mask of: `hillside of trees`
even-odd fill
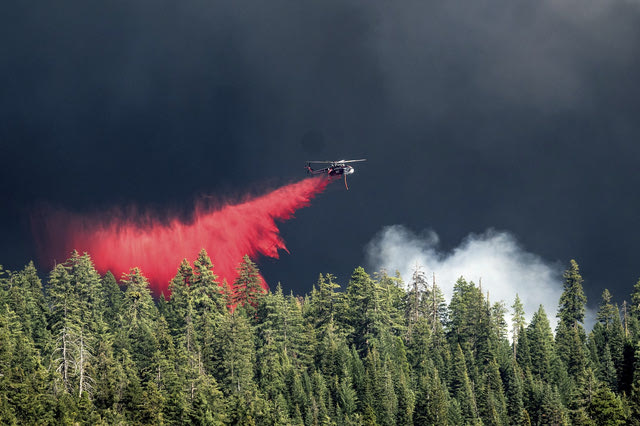
[[[342,290],[331,274],[321,275],[308,296],[285,295],[280,286],[268,292],[260,288],[257,267],[247,256],[238,268],[240,274],[235,283],[218,282],[211,260],[203,250],[193,262],[183,261],[170,284],[171,297],[154,300],[143,273],[135,267],[118,282],[112,274],[99,275],[89,255],[74,252],[66,262],[55,266],[43,284],[32,262],[18,272],[0,269],[0,424],[33,424],[374,425],[517,425],[568,424],[591,425],[640,424],[640,281],[630,289],[630,302],[616,307],[608,290],[603,291],[593,331],[584,330],[585,297],[578,265],[572,260],[564,275],[564,291],[558,303],[558,326],[554,331],[542,305],[527,324],[521,300],[490,304],[481,287],[460,277],[448,304],[436,284],[418,270],[407,282],[383,272],[370,275],[358,266]]]

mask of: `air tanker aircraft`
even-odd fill
[[[325,174],[329,176],[338,176],[343,175],[346,189],[348,190],[347,179],[347,175],[353,174],[356,170],[351,166],[346,163],[362,162],[367,160],[365,159],[357,159],[357,160],[319,161],[307,161],[306,167],[308,174]],[[311,164],[329,164],[329,166],[321,169],[316,169],[314,170],[311,166]]]

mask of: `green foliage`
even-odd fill
[[[335,325],[336,315],[340,306],[340,293],[335,291],[341,287],[332,281],[336,278],[332,275],[327,273],[325,277],[320,273],[318,280],[311,293],[309,304],[309,308],[306,313],[307,317],[311,318],[313,326],[320,338],[329,324]]]
[[[237,267],[238,276],[234,282],[233,287],[233,304],[243,307],[250,319],[255,317],[259,300],[266,292],[261,285],[259,272],[256,264],[245,254],[242,263]]]
[[[456,282],[450,305],[446,306],[439,288],[417,272],[406,289],[400,277],[381,273],[371,276],[362,268],[355,269],[344,293],[331,274],[320,275],[312,293],[306,298],[283,294],[280,284],[271,292],[262,289],[256,265],[245,256],[232,290],[215,276],[213,263],[203,249],[192,264],[184,259],[170,285],[170,299],[154,301],[143,273],[135,267],[123,275],[120,286],[110,272],[100,278],[88,254],[72,253],[69,259],[53,268],[44,288],[32,263],[16,273],[0,268],[0,424],[185,424],[400,425],[423,424],[520,425],[543,424],[639,424],[640,412],[640,327],[638,309],[640,283],[633,288],[629,310],[621,316],[610,292],[603,291],[595,325],[587,340],[582,325],[586,300],[576,262],[565,273],[565,291],[561,299],[558,326],[555,340],[544,308],[540,306],[527,326],[522,302],[517,296],[512,307],[511,343],[507,338],[506,309],[501,301],[491,304],[480,287],[461,278]]]
[[[512,342],[514,357],[517,357],[517,348],[521,334],[521,330],[525,329],[525,313],[523,305],[520,299],[518,294],[516,294],[516,297],[512,306],[513,311],[512,322]]]
[[[571,260],[569,269],[566,270],[563,275],[564,281],[564,291],[560,298],[558,315],[560,321],[568,326],[572,326],[577,323],[581,323],[584,321],[585,307],[587,300],[582,287],[583,279],[579,272],[578,264],[575,260]]]
[[[252,390],[254,385],[254,369],[256,354],[253,328],[246,312],[240,307],[230,314],[224,316],[215,337],[214,348],[219,357],[216,367],[216,377],[224,386],[228,394],[235,393],[241,393]]]
[[[532,320],[527,329],[527,339],[531,362],[531,372],[546,381],[550,379],[551,375],[551,365],[554,354],[554,343],[553,336],[549,322],[544,308],[541,304],[538,310],[533,316]]]
[[[622,425],[627,423],[627,418],[620,396],[615,394],[608,386],[600,386],[595,392],[587,409],[589,416],[593,420],[596,425]]]
[[[579,268],[575,260],[571,260],[569,269],[564,272],[564,290],[560,298],[558,314],[559,321],[556,330],[556,353],[566,366],[570,376],[576,377],[582,373],[587,365],[587,359],[585,347],[586,336],[582,324],[584,320],[585,307],[587,300],[582,287],[583,280],[579,272]]]
[[[359,353],[363,356],[378,341],[383,331],[389,325],[388,314],[381,309],[381,295],[382,289],[365,271],[363,267],[357,267],[352,274],[346,290],[346,297],[347,307],[342,321],[352,330],[350,337],[350,342],[354,344]]]

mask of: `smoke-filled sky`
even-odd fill
[[[326,1],[85,1],[55,2],[3,2],[0,6],[0,186],[2,194],[0,264],[15,270],[37,255],[28,217],[42,203],[84,214],[131,206],[164,214],[176,212],[187,217],[196,200],[212,196],[219,202],[264,192],[301,179],[305,160],[368,158],[350,179],[350,191],[334,184],[280,229],[291,254],[259,263],[266,279],[300,294],[309,291],[319,272],[333,272],[344,286],[352,269],[359,264],[379,267],[365,251],[387,226],[400,225],[410,234],[432,238],[422,230],[433,230],[439,237],[438,251],[446,256],[468,246],[471,236],[504,235],[536,264],[562,271],[573,257],[580,264],[590,305],[595,307],[603,288],[608,287],[620,303],[640,276],[640,211],[638,163],[640,152],[640,1],[626,0],[389,2],[352,0]],[[491,280],[483,274],[483,281],[491,292]]]

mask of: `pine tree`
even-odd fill
[[[119,373],[119,366],[113,347],[113,339],[109,333],[105,332],[100,334],[100,338],[96,341],[95,353],[92,365],[94,389],[93,396],[93,402],[96,409],[103,414],[120,410],[119,409],[120,398],[117,380]]]
[[[398,273],[395,277],[389,276],[384,270],[379,273],[374,274],[374,279],[380,289],[380,307],[384,313],[383,319],[392,334],[399,335],[404,331],[405,327],[403,301],[405,294],[402,280]]]
[[[584,330],[578,327],[573,327],[567,328],[566,323],[560,322],[556,330],[556,353],[563,364],[570,377],[574,378],[582,374],[587,366],[587,357],[586,352]]]
[[[269,399],[274,400],[285,391],[284,376],[283,359],[286,355],[286,345],[287,331],[286,304],[281,285],[279,283],[274,293],[269,292],[260,300],[257,311],[258,321],[256,329],[258,340],[257,363],[259,367],[257,371],[259,375],[258,380],[261,388]]]
[[[553,336],[546,312],[541,304],[538,310],[533,316],[532,320],[527,329],[527,338],[531,361],[531,372],[547,382],[551,378],[551,366],[554,348]]]
[[[254,335],[248,314],[239,306],[233,313],[224,316],[221,323],[214,343],[215,353],[220,354],[216,364],[216,377],[226,395],[233,393],[241,393],[252,390],[254,386],[254,369],[256,354]]]
[[[320,274],[318,280],[311,293],[309,308],[307,315],[311,318],[314,328],[317,332],[318,338],[320,339],[326,327],[331,322],[335,328],[335,318],[339,296],[339,294],[335,291],[341,287],[334,282],[335,276],[328,274],[324,276]]]
[[[234,296],[233,300],[234,304],[238,305],[243,307],[250,318],[255,318],[256,311],[259,300],[266,292],[261,284],[261,280],[257,266],[246,254],[237,269],[238,275],[233,285]]]
[[[530,348],[527,331],[524,327],[521,327],[518,333],[518,350],[516,354],[516,361],[520,367],[524,371],[531,371],[532,367],[531,355]]]
[[[492,346],[497,346],[499,342],[507,340],[508,325],[504,317],[507,312],[506,308],[503,302],[494,302],[490,309],[490,325],[491,333],[490,338]],[[489,304],[488,299],[486,304]]]
[[[7,288],[6,297],[6,301],[13,311],[22,319],[21,324],[25,333],[29,334],[33,340],[38,350],[44,350],[50,343],[51,336],[47,328],[47,315],[49,310],[44,297],[42,284],[32,261],[22,271],[14,273],[9,273],[5,286]]]
[[[410,368],[402,337],[395,337],[389,347],[389,366],[394,382],[394,390],[398,400],[398,405],[396,419],[396,424],[412,424],[413,413],[415,408],[415,393],[411,386],[411,375]]]
[[[575,260],[571,260],[569,269],[566,270],[563,275],[564,281],[564,290],[561,296],[559,306],[558,316],[559,320],[556,330],[556,337],[555,341],[557,354],[567,367],[570,376],[577,377],[586,367],[586,357],[584,345],[586,337],[582,324],[584,320],[585,306],[587,300],[582,287],[583,280],[579,272],[579,268]]]
[[[484,409],[481,412],[483,419],[487,419],[486,423],[498,425],[503,424],[508,424],[507,408],[503,385],[497,361],[493,360],[486,365],[484,377],[485,381],[484,388],[484,400],[482,405]]]
[[[227,309],[222,296],[217,279],[217,275],[213,274],[213,265],[204,248],[199,253],[197,258],[194,262],[194,270],[191,280],[190,288],[189,288],[196,312],[200,315],[207,313],[216,314],[224,313]]]
[[[25,332],[20,318],[5,304],[0,306],[0,423],[7,424],[23,424],[30,423],[37,419],[45,423],[55,424],[53,417],[55,403],[48,388],[51,382],[51,375],[47,372],[42,364],[31,335]]]
[[[563,275],[564,280],[564,291],[560,299],[558,317],[560,321],[566,324],[570,327],[574,327],[578,324],[584,321],[585,306],[587,300],[582,287],[583,280],[579,272],[579,267],[575,260],[571,260],[569,269],[565,271]]]
[[[605,345],[605,347],[603,350],[603,356],[600,365],[600,376],[602,381],[613,391],[618,388],[617,384],[617,374],[615,366],[613,360],[611,356],[611,351],[608,345]]]
[[[456,344],[456,348],[454,354],[450,387],[452,395],[459,403],[460,411],[465,423],[470,424],[478,424],[478,411],[476,401],[475,393],[472,387],[472,384],[467,371],[466,361],[460,344]]]
[[[573,423],[578,424],[594,424],[589,415],[588,410],[593,401],[594,396],[598,388],[602,386],[602,383],[598,381],[592,369],[588,368],[575,378],[576,383],[568,400],[567,407]]]
[[[214,378],[202,373],[198,378],[195,387],[195,391],[192,403],[192,407],[189,413],[189,419],[192,424],[203,425],[224,425],[229,420],[226,413],[225,400],[222,393],[219,389]]]
[[[123,274],[122,284],[127,287],[124,295],[122,307],[123,311],[122,318],[122,338],[120,344],[131,350],[131,356],[141,374],[140,379],[145,382],[153,378],[153,359],[158,343],[154,332],[158,316],[158,312],[151,295],[148,281],[139,268],[132,268],[128,274]]]
[[[415,424],[420,424],[447,425],[449,417],[449,395],[446,387],[440,378],[437,368],[429,368],[425,370],[425,375],[420,378],[419,386],[416,398],[416,404],[413,418]]]
[[[358,399],[357,394],[352,384],[350,375],[346,375],[341,378],[337,388],[337,408],[340,414],[336,416],[342,421],[342,423],[346,425],[357,424],[358,417],[357,412]]]
[[[431,326],[433,333],[437,335],[439,330],[443,329],[444,325],[447,321],[447,306],[442,291],[436,284],[435,274],[434,273],[431,285],[427,291],[423,300],[428,321]]]
[[[590,335],[589,344],[594,346],[596,359],[600,378],[611,386],[611,390],[618,390],[618,380],[623,380],[624,360],[624,332],[620,318],[619,308],[611,302],[612,296],[606,288],[602,294],[600,306],[596,316],[597,321]]]
[[[550,425],[568,425],[569,423],[566,412],[563,405],[558,392],[557,389],[553,388],[548,384],[543,385],[542,398],[540,405],[540,416],[537,424]]]
[[[622,425],[627,424],[627,420],[624,410],[622,402],[619,396],[614,394],[614,393],[608,386],[600,386],[596,391],[588,408],[589,417],[593,420],[596,425]]]
[[[71,286],[77,297],[76,302],[81,323],[86,328],[88,333],[92,333],[102,326],[104,314],[104,302],[101,296],[102,290],[101,278],[94,266],[91,257],[86,253],[81,255],[75,250],[65,264],[68,268],[70,281]]]
[[[354,270],[346,290],[347,306],[345,321],[353,331],[351,334],[351,341],[359,352],[363,354],[378,340],[388,322],[385,318],[381,308],[380,295],[381,289],[377,284],[365,271],[361,266]]]
[[[490,310],[480,288],[472,282],[467,283],[464,278],[460,277],[454,286],[452,299],[449,308],[449,336],[452,347],[459,343],[465,353],[470,353],[477,367],[485,364],[493,357],[491,341],[491,325]],[[470,371],[471,379],[476,380],[475,371]]]
[[[512,306],[513,311],[512,320],[512,340],[513,354],[514,358],[517,358],[517,349],[518,343],[520,336],[520,331],[524,329],[525,325],[525,314],[524,307],[520,299],[518,294],[516,294],[516,297]]]
[[[168,311],[167,320],[172,331],[175,335],[179,334],[184,327],[187,314],[187,306],[190,302],[193,307],[192,298],[190,292],[190,286],[193,281],[194,270],[186,259],[183,259],[178,268],[176,275],[170,282],[168,288],[171,295],[168,304]]]
[[[631,300],[629,306],[629,325],[628,327],[632,336],[640,336],[640,278],[638,280],[634,286],[631,295]]]
[[[428,286],[428,282],[424,273],[420,268],[416,267],[412,276],[411,282],[409,284],[409,289],[406,294],[405,301],[406,310],[405,314],[407,323],[407,335],[409,339],[412,337],[413,328],[420,318],[424,318],[425,314],[422,301],[425,297]]]
[[[77,337],[80,333],[81,325],[78,298],[72,286],[68,268],[63,264],[57,264],[49,276],[48,296],[51,308],[49,322],[54,340],[54,347],[51,357],[52,367],[59,375],[61,386],[55,388],[61,392],[71,392],[77,349]]]
[[[120,314],[124,295],[117,282],[113,274],[109,271],[101,278],[101,297],[104,307],[104,319],[110,328],[114,328],[117,327],[118,321],[118,315]]]
[[[508,424],[517,425],[524,425],[526,422],[524,414],[524,393],[523,374],[517,362],[511,361],[504,372],[505,397],[507,412],[509,419]]]
[[[393,379],[391,375],[389,359],[383,360],[380,358],[380,354],[374,346],[367,354],[364,361],[365,369],[365,404],[371,407],[374,411],[376,423],[382,425],[391,425],[395,424],[398,407],[398,399],[393,384]]]

